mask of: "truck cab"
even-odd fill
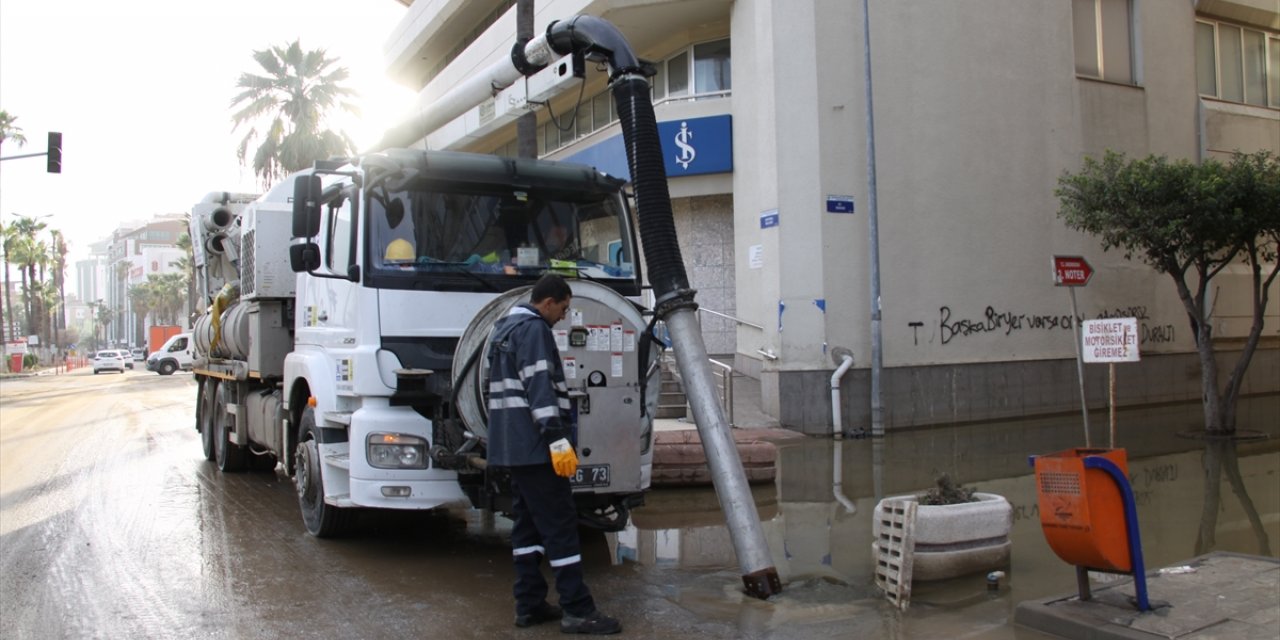
[[[429,509],[460,502],[504,512],[509,503],[502,471],[487,466],[487,337],[494,323],[514,305],[528,300],[530,286],[548,270],[565,274],[575,294],[568,318],[554,327],[575,404],[576,433],[583,474],[573,482],[583,522],[608,529],[620,529],[649,486],[653,419],[657,400],[657,347],[647,340],[649,323],[639,303],[641,280],[631,215],[621,181],[583,165],[451,152],[393,149],[293,175],[231,217],[192,213],[193,239],[210,229],[226,238],[201,241],[208,254],[196,257],[202,273],[239,276],[207,279],[201,286],[211,303],[210,312],[196,321],[198,403],[207,456],[225,470],[280,462],[296,482],[304,523],[315,536],[337,535],[348,527],[357,508]]]

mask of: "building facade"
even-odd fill
[[[621,28],[640,57],[654,62],[653,93],[683,258],[698,296],[707,348],[759,382],[764,409],[787,426],[816,433],[832,429],[830,379],[841,354],[851,353],[855,364],[840,386],[844,430],[869,425],[872,354],[872,275],[879,273],[884,424],[896,428],[1079,410],[1072,309],[1067,289],[1054,286],[1050,265],[1053,255],[1084,256],[1097,274],[1078,292],[1078,318],[1135,317],[1139,323],[1143,361],[1120,367],[1119,401],[1126,404],[1199,399],[1201,391],[1193,335],[1169,277],[1100,247],[1098,240],[1070,231],[1057,217],[1056,180],[1105,150],[1197,160],[1259,150],[1280,151],[1280,15],[1273,0],[1117,0],[932,2],[917,0],[870,3],[871,78],[865,77],[861,3],[834,0],[779,2],[767,0],[548,0],[536,3],[535,31],[576,14],[599,15]],[[514,154],[516,117],[532,107],[537,114],[539,156],[586,162],[625,178],[626,160],[604,73],[589,71],[582,82],[559,62],[425,137],[427,147]],[[388,71],[430,104],[459,82],[508,55],[515,40],[515,7],[509,0],[416,0],[386,45]],[[1241,271],[1220,274],[1214,284],[1215,335],[1234,362],[1231,341],[1247,334],[1251,312]],[[1274,302],[1244,392],[1272,392],[1280,388],[1280,315]],[[868,82],[873,98],[878,235],[873,252],[868,222]],[[1084,381],[1090,406],[1101,409],[1108,402],[1106,369],[1089,366]]]
[[[127,225],[114,232],[108,242],[105,263],[105,290],[98,297],[111,311],[111,320],[106,328],[107,344],[120,347],[146,346],[146,325],[150,314],[139,314],[131,295],[131,288],[146,282],[149,276],[181,272],[175,263],[185,256],[185,251],[177,246],[178,238],[187,231],[183,214],[165,214],[147,222]],[[186,329],[186,317],[178,317],[179,323]]]

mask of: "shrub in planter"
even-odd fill
[[[1011,556],[1011,544],[1008,537],[1012,524],[1012,509],[1007,500],[999,495],[979,492],[959,486],[945,474],[938,478],[936,485],[923,495],[910,495],[887,498],[877,505],[874,533],[878,539],[885,504],[893,499],[918,502],[914,528],[914,551],[912,555],[912,581],[940,580],[1007,566]]]

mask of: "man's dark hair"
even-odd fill
[[[530,301],[535,304],[549,298],[557,302],[562,301],[570,297],[572,293],[570,286],[562,276],[554,273],[546,273],[534,284],[530,297]]]

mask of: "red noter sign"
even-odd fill
[[[1079,256],[1053,256],[1054,280],[1056,286],[1085,286],[1093,274],[1092,268],[1084,258]]]

